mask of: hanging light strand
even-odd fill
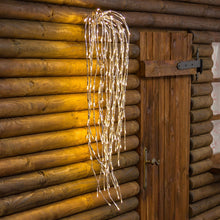
[[[120,167],[120,151],[122,147],[122,135],[124,138],[124,149],[126,149],[126,129],[125,106],[126,89],[128,73],[130,33],[124,17],[120,14],[114,11],[106,11],[102,12],[99,8],[97,11],[85,19],[85,36],[87,67],[87,93],[88,109],[87,134],[88,144],[92,169],[97,182],[97,197],[100,193],[109,205],[112,203],[119,209],[117,205],[111,196],[110,191],[110,186],[113,185],[117,195],[117,199],[122,201],[122,197],[119,184],[114,174],[114,169],[112,159],[113,152],[117,154],[117,163]],[[100,164],[100,173],[97,177],[93,165],[94,167],[93,158]],[[102,192],[102,189],[108,193],[108,198],[105,198]],[[96,142],[96,149],[94,149],[92,143]],[[99,150],[100,143],[102,148]],[[98,107],[98,115],[96,110]]]

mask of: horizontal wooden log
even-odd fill
[[[134,211],[130,212],[127,213],[114,218],[108,219],[111,220],[140,220],[140,217],[138,212]]]
[[[220,194],[218,194],[213,196],[202,200],[192,204],[191,203],[189,207],[189,211],[190,217],[192,217],[201,213],[205,212],[205,211],[210,209],[216,206],[220,205]]]
[[[122,12],[123,16],[124,15],[129,26],[136,27],[134,26],[144,27],[165,28],[187,29],[200,30],[215,31],[219,31],[220,29],[219,19],[214,19],[197,17],[172,15],[162,14],[151,13],[131,12]],[[210,25],[214,25],[216,27],[210,27]]]
[[[208,171],[212,168],[213,164],[213,162],[209,159],[207,159],[205,160],[191,164],[190,164],[189,168],[189,172],[190,176],[194,176],[199,174],[204,173]]]
[[[212,55],[213,51],[212,45],[210,44],[193,44],[192,47],[192,54],[193,56],[197,56],[197,50],[199,53],[199,57],[210,57]]]
[[[212,150],[212,148],[208,146],[206,147],[204,147],[190,151],[190,162],[192,163],[200,161],[211,157],[213,153]]]
[[[0,27],[1,31],[0,34],[0,38],[10,38],[40,40],[45,40],[68,41],[73,41],[84,42],[85,40],[85,31],[84,25],[63,24],[47,22],[30,21],[18,20],[9,19],[11,20],[4,19],[0,19]],[[137,42],[139,39],[139,32],[136,30],[131,28],[130,31],[131,35],[130,36],[130,42]]]
[[[45,76],[43,77],[50,76],[86,76],[87,72],[86,59],[4,59],[0,58],[0,77],[34,77]],[[136,73],[139,69],[139,64],[138,60],[132,59],[129,60],[128,73]],[[94,59],[94,68],[96,63]],[[95,74],[95,67],[94,72]]]
[[[194,96],[199,96],[208,95],[212,93],[213,88],[211,83],[203,83],[199,84],[192,84],[191,87],[191,95]]]
[[[84,110],[88,109],[87,98],[87,93],[81,94],[74,94],[58,95],[42,96],[30,97],[8,98],[2,99],[0,103],[0,117],[4,118],[8,117],[12,117],[30,115],[38,115],[42,114],[55,113],[71,111],[75,111]],[[126,93],[126,105],[138,104],[140,101],[140,93],[135,90],[128,90]],[[97,100],[97,94],[96,96],[96,102]]]
[[[214,42],[219,42],[220,40],[220,32],[215,32],[199,31],[192,31],[193,35],[193,43],[201,43],[208,44]]]
[[[87,127],[82,128],[78,128],[61,131],[44,133],[40,134],[30,135],[23,136],[10,138],[0,139],[0,157],[16,156],[19,155],[49,150],[67,147],[80,145],[82,144],[86,144],[88,141],[86,137],[87,135]],[[139,125],[137,121],[128,121],[126,124],[126,132],[128,136],[136,134],[139,130]],[[93,135],[95,133],[95,128],[91,127]]]
[[[48,151],[33,154],[29,154],[21,156],[11,157],[0,160],[0,175],[1,177],[5,176],[9,176],[22,173],[43,169],[56,167],[85,161],[90,159],[90,155],[88,147],[88,144],[72,147],[67,148]],[[126,139],[126,151],[136,149],[139,143],[139,140],[137,136],[128,136]],[[97,147],[96,142],[92,144],[93,149],[97,152]],[[101,153],[102,147],[101,143],[99,143],[98,148]],[[125,151],[123,147],[121,152]]]
[[[213,75],[211,71],[210,70],[206,70],[201,73],[203,74],[198,74],[198,78],[197,80],[195,76],[193,77],[192,78],[192,84],[203,83],[208,82],[212,82],[213,80]]]
[[[84,178],[84,179],[57,185],[24,193],[18,194],[19,195],[14,195],[0,199],[0,216],[3,216],[22,211],[28,210],[32,208],[63,200],[83,194],[95,191],[97,187],[97,182],[95,177]],[[139,174],[138,170],[135,166],[130,168],[126,168],[115,171],[115,175],[119,183],[120,184],[136,180]]]
[[[46,206],[42,206],[25,212],[19,213],[17,213],[13,215],[5,217],[5,219],[23,219],[23,220],[48,218],[52,219],[56,218],[60,218],[78,213],[87,210],[95,208],[103,205],[107,203],[106,202],[100,194],[97,198],[97,192],[94,192],[64,200],[59,202],[53,203]],[[139,185],[135,182],[130,182],[122,185],[121,186],[121,192],[122,196],[124,199],[137,195],[139,192]],[[117,201],[117,196],[115,191],[112,187],[110,191],[112,198]],[[108,195],[107,192],[103,192],[104,195],[107,199]]]
[[[85,43],[78,42],[56,41],[31,40],[11,39],[0,39],[0,56],[6,58],[63,58],[72,58],[85,58],[86,56],[86,50]],[[139,56],[139,48],[138,46],[134,44],[130,44],[129,55],[130,58],[135,58]]]
[[[219,220],[220,214],[220,206],[218,206],[214,208],[207,211],[192,218],[189,219],[191,220],[199,220],[203,219],[212,220]]]
[[[209,120],[213,115],[213,113],[211,109],[209,108],[203,108],[205,109],[192,110],[190,113],[191,122],[193,123],[198,122]]]
[[[198,188],[198,189],[191,190],[190,193],[190,202],[195,202],[200,200],[217,194],[220,193],[220,190],[219,183],[213,183],[213,184]]]
[[[218,0],[179,0],[181,1],[193,3],[201,4],[214,5],[219,6],[220,5],[220,1]]]
[[[137,208],[138,204],[138,200],[136,197],[132,197],[123,201],[123,203],[117,202],[117,204],[120,209],[121,210],[117,210],[114,206],[108,206],[108,205],[98,208],[88,211],[84,212],[71,216],[64,218],[61,219],[64,220],[95,220],[106,220],[110,218],[114,217],[133,210]]]
[[[202,135],[196,136],[190,138],[190,146],[191,150],[196,149],[202,147],[208,146],[212,143],[213,139],[212,135],[210,134],[206,134]]]
[[[211,69],[213,65],[213,61],[212,61],[211,57],[209,58],[203,58],[203,70],[210,70]]]
[[[206,17],[210,17],[219,18],[219,9],[214,7],[208,7],[204,5],[190,4],[177,2],[151,1],[145,2],[140,0],[136,0],[135,2],[131,0],[125,0],[122,4],[118,4],[117,0],[108,1],[96,0],[77,1],[75,0],[35,0],[38,2],[44,2],[49,3],[69,5],[78,7],[95,8],[99,8],[119,10],[128,11],[138,11],[149,12],[164,13],[171,14],[188,15]],[[26,0],[29,1],[31,0]]]
[[[0,184],[0,196],[2,197],[10,195],[18,194],[19,193],[46,187],[60,184],[76,180],[88,177],[94,175],[91,166],[91,161],[77,163],[59,167],[41,170],[35,172],[31,172],[24,174],[7,177],[2,177]],[[117,155],[113,155],[113,165],[115,170],[127,167],[136,165],[139,160],[138,154],[134,151],[127,152],[121,153],[120,158],[120,167],[118,167],[117,162]],[[100,165],[94,160],[93,166],[96,173],[100,173]]]
[[[212,131],[213,127],[213,125],[211,121],[204,121],[206,122],[201,122],[195,123],[190,125],[190,132],[191,136],[195,136],[208,133]]]
[[[207,95],[209,96],[204,96],[192,97],[191,100],[191,108],[192,110],[197,109],[206,108],[211,106],[213,102],[213,100],[211,96],[212,95]]]
[[[215,175],[209,172],[205,173],[195,176],[191,177],[190,178],[189,180],[190,184],[190,189],[193,189],[203,186],[213,183],[220,181],[220,175]]]
[[[61,23],[84,24],[84,20],[92,11],[93,10],[82,8],[78,8],[63,6],[52,5],[37,3],[32,3],[10,0],[6,1],[1,1],[0,4],[0,12],[1,18],[14,18],[20,20],[24,20],[45,21]]]
[[[87,92],[87,77],[82,76],[80,77],[52,77],[30,78],[18,78],[0,79],[0,98],[4,98],[26,96],[50,95],[79,93],[83,93]],[[139,85],[139,78],[135,75],[128,75],[127,89],[136,89]],[[98,88],[100,79],[98,76],[96,79],[96,92],[98,92]]]
[[[49,8],[47,4],[39,3],[30,3],[26,2],[24,3],[12,1],[1,2],[0,13],[2,18],[11,18],[32,20],[45,21],[57,22],[63,23],[84,24],[84,19],[91,13],[91,9],[77,8],[64,6],[50,5]],[[163,14],[153,13],[129,12],[123,12],[122,14],[124,15],[129,26],[135,26],[167,28],[190,29],[195,30],[199,30],[220,31],[220,25],[218,19],[205,18],[199,17],[194,17],[196,12],[192,10],[194,16],[184,16]],[[180,10],[187,12],[190,8],[189,6],[187,10]],[[164,5],[160,7],[164,9]],[[196,11],[200,11],[197,8]]]
[[[54,131],[69,129],[83,127],[87,127],[88,115],[88,110],[83,111],[52,114],[36,116],[31,116],[21,117],[6,119],[0,119],[1,128],[0,129],[0,138],[5,138],[18,136],[32,134]],[[130,106],[125,107],[126,116],[126,120],[133,120],[138,118],[140,114],[140,111],[137,105]],[[97,109],[95,112],[96,123],[92,119],[91,125],[97,124],[97,119],[99,115],[99,111]],[[93,111],[91,115],[93,119]],[[117,114],[116,117],[117,120]],[[105,110],[104,113],[105,115]]]

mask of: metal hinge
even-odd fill
[[[196,77],[196,81],[198,78],[198,73],[200,73],[201,74],[203,70],[203,60],[201,59],[199,59],[199,52],[197,48],[197,60],[183,61],[178,63],[177,65],[177,69],[182,70],[190,69],[195,68],[197,69]]]

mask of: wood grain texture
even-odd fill
[[[10,157],[4,159],[0,159],[0,168],[1,166],[0,175],[1,177],[6,176],[11,176],[16,174],[27,173],[25,172],[35,171],[43,169],[56,167],[75,163],[85,161],[90,159],[90,154],[87,143],[86,145],[81,145],[77,146],[53,150],[37,153],[28,154],[20,156]],[[139,139],[135,136],[127,136],[126,140],[126,151],[132,150],[136,149],[139,143]],[[101,151],[102,147],[101,143],[98,143],[98,147],[97,146],[96,143],[93,143],[92,146],[95,152],[97,152],[97,148]],[[125,151],[125,150],[121,150],[121,152]]]
[[[193,44],[192,46],[192,50],[193,56],[196,56],[197,54],[197,50],[199,53],[199,57],[211,57],[212,53],[213,53],[213,49],[211,44]]]
[[[87,74],[86,59],[8,59],[0,58],[0,77],[5,77],[9,78],[14,77],[37,77],[41,76],[46,77],[51,76],[55,77],[56,76],[63,76],[61,77],[70,76],[86,76]],[[139,64],[138,60],[132,59],[129,60],[128,73],[136,73],[139,68]],[[94,68],[96,64],[96,62],[94,59]],[[93,75],[95,72],[95,67],[94,69]],[[98,72],[97,74],[99,74],[99,70]]]
[[[32,219],[34,219],[32,220],[45,218],[50,219],[60,218],[80,212],[94,208],[104,205],[106,203],[102,196],[97,197],[97,192],[92,192],[94,193],[90,193],[75,197],[58,202],[43,206],[27,211],[15,214],[10,216],[4,217],[6,219],[20,219],[27,220]],[[139,185],[135,182],[130,182],[121,185],[121,192],[124,199],[137,195],[139,191]],[[110,191],[112,198],[117,201],[117,196],[113,188],[111,188]],[[107,192],[104,192],[104,196],[108,197],[107,196]]]
[[[177,68],[177,64],[180,62],[176,60],[154,61],[150,61],[146,60],[141,63],[142,74],[140,74],[144,77],[158,77],[182,75],[192,75],[196,74],[196,73],[195,69],[182,70],[178,70]]]
[[[191,122],[193,123],[198,122],[209,120],[213,115],[213,113],[211,109],[212,108],[203,108],[205,109],[192,110],[190,113]]]
[[[18,137],[6,138],[0,140],[0,157],[16,156],[19,155],[55,149],[86,144],[88,141],[86,137],[87,133],[87,126],[82,128],[78,128],[52,132],[37,134],[21,136]],[[139,131],[139,125],[137,121],[128,121],[126,125],[126,132],[128,136],[135,134]],[[91,126],[92,134],[95,134],[95,128]]]
[[[212,196],[208,198],[201,200],[195,203],[191,204],[190,205],[189,210],[190,208],[190,217],[192,217],[199,214],[204,212],[220,204],[220,194],[218,194],[213,196]]]
[[[213,100],[211,96],[212,95],[207,95],[209,96],[204,96],[192,97],[191,100],[191,108],[192,110],[196,109],[200,109],[209,107],[213,104]]]
[[[138,200],[136,197],[132,197],[123,201],[123,203],[117,202],[117,204],[120,209],[121,210],[117,210],[114,206],[105,206],[81,213],[71,216],[62,219],[65,220],[79,220],[77,219],[84,220],[95,220],[93,219],[100,220],[105,220],[118,216],[123,215],[123,213],[125,213],[137,208],[138,204]]]
[[[208,133],[208,134],[201,135],[192,137],[190,137],[190,146],[192,150],[195,149],[206,146],[210,145],[212,143],[213,139],[212,135]]]
[[[205,134],[211,132],[213,128],[213,125],[211,121],[203,121],[205,122],[200,122],[191,124],[190,127],[190,132],[191,136],[195,136]]]
[[[201,73],[203,74],[198,74],[198,79],[195,78],[197,77],[193,77],[192,79],[192,83],[194,84],[201,83],[212,82],[213,78],[213,74],[212,74],[211,70],[206,70]]]
[[[208,95],[212,93],[213,88],[211,83],[202,83],[200,84],[192,84],[191,89],[191,93],[192,97],[195,96],[199,96]]]
[[[140,220],[140,217],[138,212],[134,211],[130,212],[127,213],[114,218],[108,219],[111,220]]]
[[[77,196],[83,194],[96,191],[97,186],[97,182],[95,177],[88,177],[90,178],[85,178],[81,180],[78,180],[41,189],[36,190],[23,193],[16,195],[14,195],[0,199],[0,216],[8,215],[11,214],[27,210],[54,202],[60,201],[66,199]],[[138,170],[135,166],[130,168],[126,168],[115,171],[115,175],[119,183],[122,184],[127,182],[134,181],[138,176]],[[127,204],[128,206],[127,208],[125,203],[124,204],[128,211],[134,209],[135,207],[128,207],[130,206],[135,204]],[[116,209],[113,205],[113,210],[117,211]],[[136,200],[136,206],[138,204]]]
[[[206,172],[208,173],[204,173],[196,176],[190,177],[190,189],[193,189],[213,183],[220,181],[220,175],[215,175],[210,172]]]
[[[13,1],[1,2],[1,9],[0,13],[2,18],[9,18],[24,19],[42,21],[47,21],[61,23],[84,24],[84,19],[91,13],[91,9],[80,8],[76,7],[70,7],[51,4],[49,8],[47,4],[41,3],[36,3],[28,2],[22,3],[18,2],[11,0]],[[201,15],[201,11],[196,9],[197,10],[192,10],[193,16],[188,16],[172,15],[152,13],[130,12],[123,12],[123,16],[124,15],[129,26],[135,26],[167,28],[189,29],[196,30],[200,30],[219,31],[219,24],[218,19],[213,19],[198,17],[194,17],[196,12]],[[185,12],[188,12],[190,8],[186,10],[181,10]],[[162,6],[162,7],[164,11],[164,6]],[[176,10],[176,7],[173,9]],[[4,9],[7,8],[7,10]]]
[[[190,162],[192,163],[196,162],[209,158],[211,158],[212,154],[213,154],[212,149],[212,148],[208,146],[209,147],[204,147],[190,151]]]
[[[42,114],[55,113],[73,111],[77,111],[84,110],[88,109],[87,97],[87,93],[80,93],[78,94],[68,94],[60,95],[38,96],[26,97],[6,98],[1,100],[0,105],[0,117],[2,118],[22,116],[29,115],[38,115]],[[140,100],[140,93],[136,90],[128,90],[126,93],[126,105],[138,104]],[[97,97],[97,92],[95,96],[96,103],[98,108]]]
[[[203,160],[195,163],[190,164],[189,168],[189,172],[190,176],[194,176],[199,174],[204,173],[208,171],[212,168],[213,164],[213,162],[209,159],[205,159],[207,160]]]
[[[217,220],[215,219],[219,220],[220,214],[220,206],[216,206],[216,207],[205,212],[192,218],[189,219],[192,220],[199,220],[203,219],[212,220]]]
[[[68,41],[80,42],[84,42],[85,40],[84,36],[85,34],[85,30],[84,25],[64,24],[60,23],[44,22],[26,20],[8,19],[1,19],[0,22],[0,30],[1,28],[0,37],[3,38],[28,39],[45,40]],[[137,42],[139,39],[139,32],[136,30],[131,28],[130,31],[131,35],[130,42]]]
[[[88,111],[86,110],[84,111],[79,111],[62,113],[31,116],[26,116],[7,119],[0,119],[0,125],[1,123],[0,132],[0,138],[4,138],[13,137],[32,134],[36,134],[45,132],[58,131],[82,127],[86,127],[88,118]],[[126,116],[126,120],[133,120],[138,118],[141,113],[137,105],[125,106]],[[91,121],[91,125],[97,124],[97,118],[99,114],[99,110],[95,110],[95,115],[96,121]],[[94,112],[91,116],[93,117]],[[105,108],[104,111],[105,114]],[[117,113],[116,116],[117,118]]]
[[[59,4],[69,5],[71,6],[91,8],[101,8],[106,9],[110,8],[116,10],[134,11],[151,12],[171,14],[187,15],[207,17],[212,17],[216,18],[219,17],[219,9],[214,7],[208,7],[204,5],[193,4],[168,1],[169,2],[159,1],[160,0],[155,1],[151,0],[151,1],[136,0],[135,2],[131,0],[123,0],[123,2],[119,5],[117,0],[108,1],[96,0],[88,0],[81,2],[82,1],[72,0],[36,0],[37,2],[41,2]],[[26,0],[29,1],[31,0]]]
[[[147,147],[147,159],[150,160],[154,158],[160,159],[160,163],[159,167],[155,165],[147,165],[147,188],[141,190],[140,210],[143,206],[143,212],[141,212],[141,218],[146,219],[187,219],[188,214],[188,175],[189,155],[189,125],[190,121],[189,117],[190,103],[190,76],[184,76],[162,77],[158,71],[156,77],[141,79],[141,101],[142,105],[141,110],[141,132],[141,139],[142,153]],[[140,32],[140,43],[141,47],[140,56],[140,61],[150,60],[154,60],[154,62],[166,60],[172,60],[191,59],[192,54],[191,47],[191,36],[184,33],[154,32]],[[143,175],[141,181],[145,181]]]
[[[91,166],[91,162],[89,159],[88,161],[76,163],[74,164],[46,169],[38,171],[26,173],[20,175],[16,175],[8,177],[1,178],[0,187],[0,193],[1,197],[5,196],[12,195],[19,193],[42,188],[72,181],[88,177],[94,175]],[[138,154],[134,151],[127,152],[121,153],[120,161],[121,163],[120,168],[123,168],[136,165],[139,160]],[[117,163],[117,155],[113,155],[113,165],[115,169],[119,169]],[[94,161],[94,169],[97,174],[100,170],[100,166],[98,162]]]
[[[29,96],[34,96],[62,94],[85,93],[87,92],[87,77],[80,76],[82,77],[57,77],[25,78],[18,78],[0,79],[0,98],[18,97]],[[139,85],[139,78],[135,75],[129,75],[127,83],[127,90],[137,88]],[[96,92],[98,92],[98,87],[100,80],[99,76],[96,79]]]
[[[190,191],[190,201],[193,202],[198,201],[205,198],[215,195],[217,195],[220,191],[219,183],[215,183],[196,189]]]
[[[201,31],[193,31],[195,30],[192,31],[193,35],[193,43],[204,44],[208,44],[213,42],[217,42],[220,41],[220,34],[219,32],[215,32]]]
[[[74,58],[78,59],[82,58],[86,58],[86,48],[85,43],[79,42],[56,41],[33,40],[13,39],[5,39],[1,38],[0,41],[0,56],[3,58],[59,58],[63,58],[61,59],[68,58]],[[139,47],[134,44],[129,44],[129,58],[137,58],[139,54]]]
[[[218,0],[179,0],[182,1],[187,2],[200,4],[215,5],[217,6],[220,5],[220,1]]]

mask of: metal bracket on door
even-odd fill
[[[177,69],[182,70],[190,69],[195,68],[197,69],[196,78],[197,81],[198,77],[198,73],[200,73],[201,74],[203,70],[203,60],[201,59],[199,59],[199,52],[197,48],[197,54],[196,52],[197,60],[183,61],[178,63],[177,65]]]

